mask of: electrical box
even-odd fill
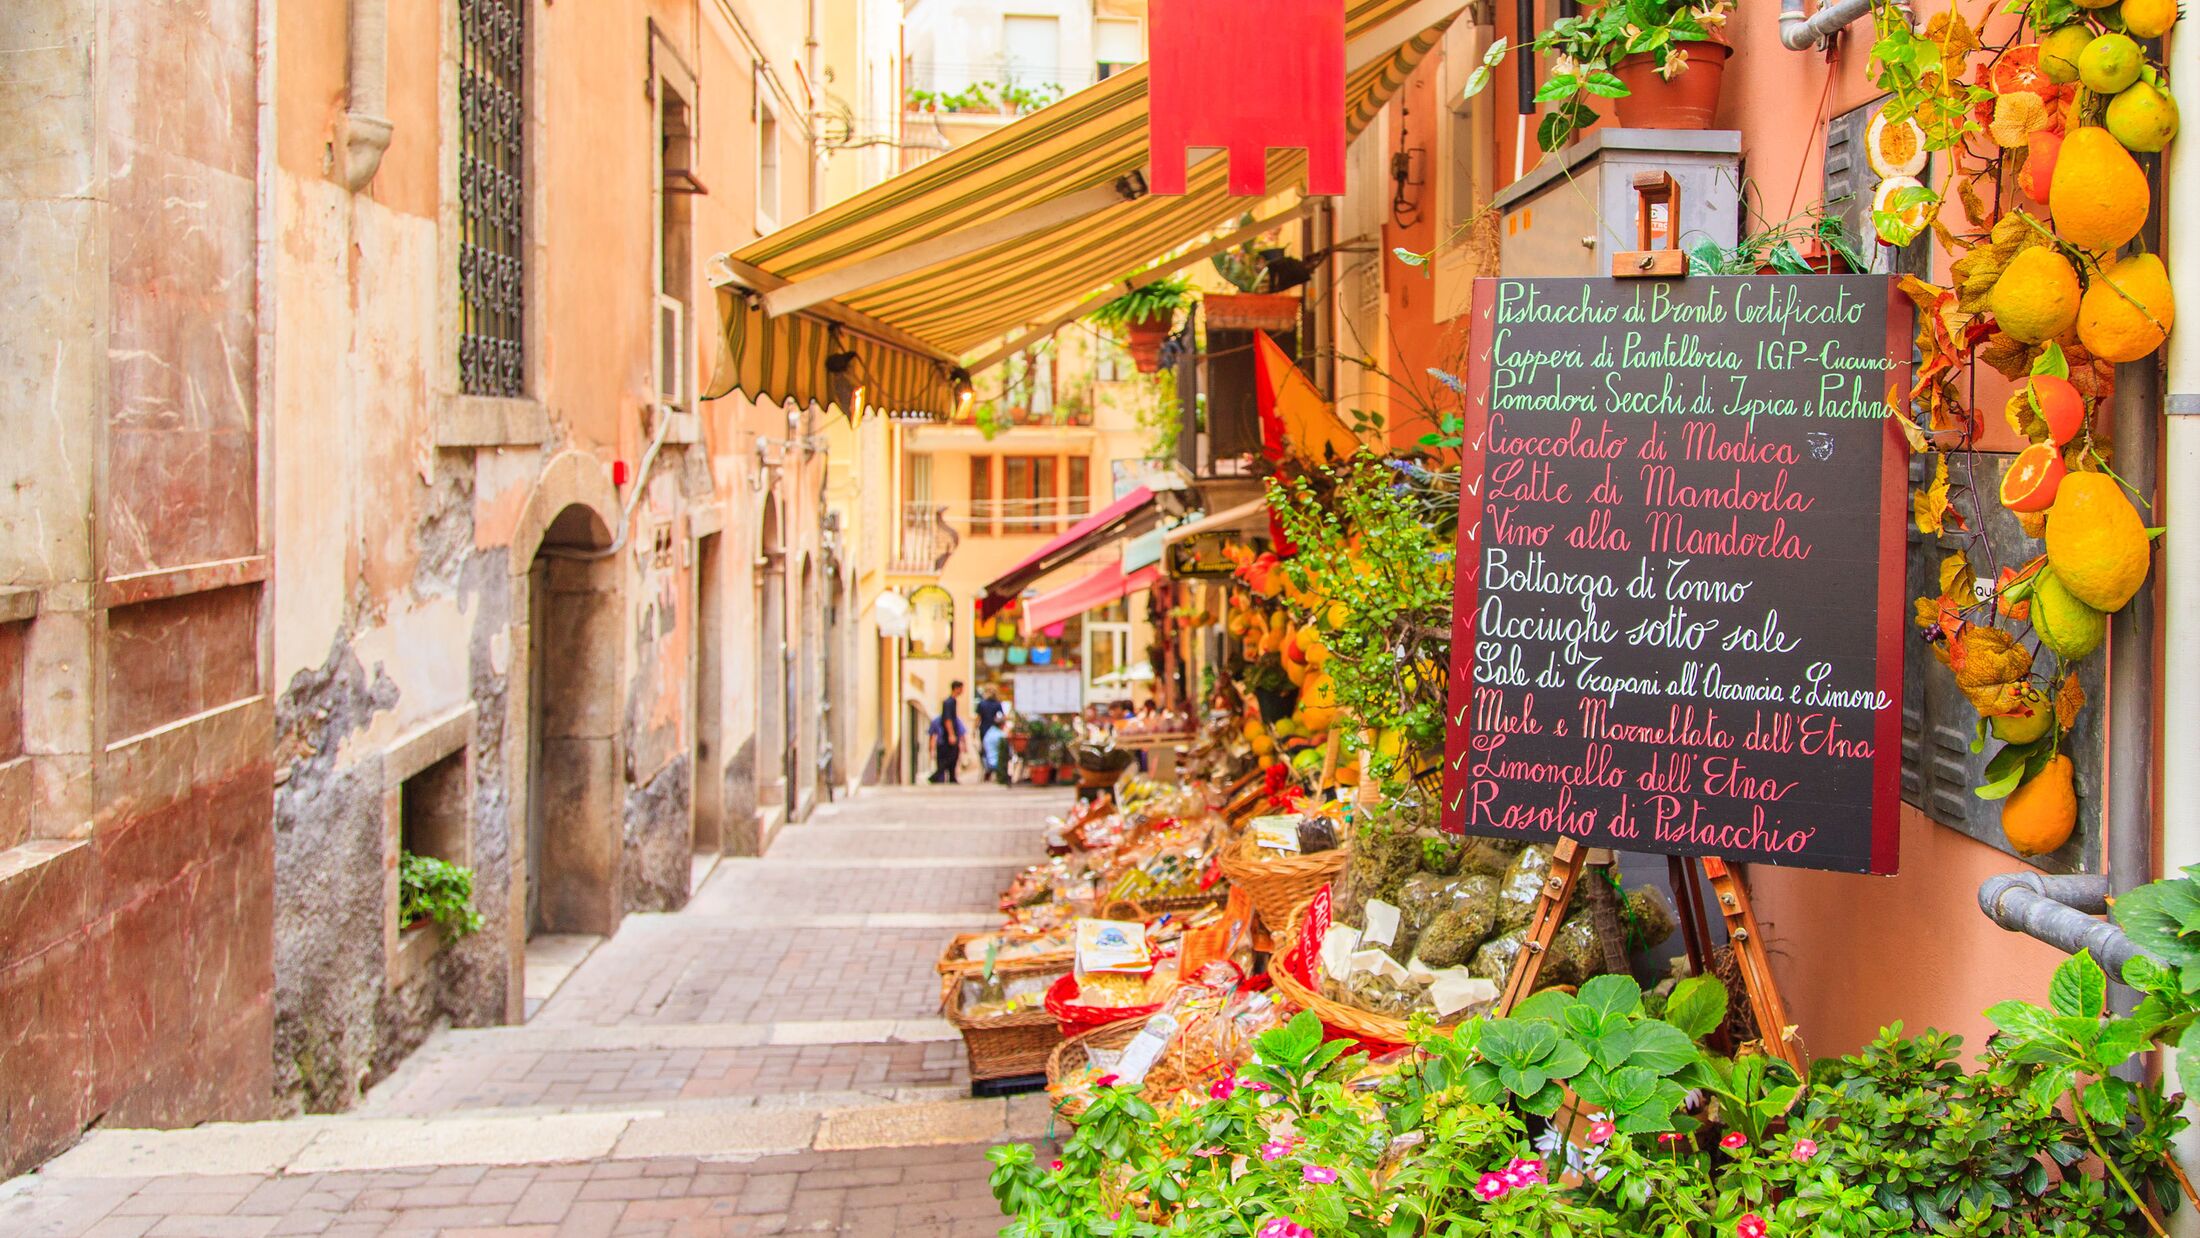
[[[1610,275],[1613,253],[1636,249],[1636,172],[1669,172],[1680,186],[1682,247],[1707,239],[1726,249],[1738,243],[1741,215],[1741,136],[1740,132],[1597,128],[1564,150],[1544,157],[1543,162],[1494,196],[1500,219],[1501,275],[1527,277]]]

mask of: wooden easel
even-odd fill
[[[1699,862],[1720,909],[1740,971],[1744,992],[1760,1033],[1763,1052],[1787,1062],[1800,1073],[1806,1069],[1799,1040],[1777,986],[1745,887],[1722,859],[1704,856]],[[1572,838],[1561,838],[1554,847],[1551,867],[1544,883],[1520,955],[1508,977],[1494,1012],[1501,1017],[1510,1014],[1535,988],[1550,946],[1566,917],[1571,898],[1587,866],[1610,862],[1604,852],[1594,856]],[[1692,881],[1678,880],[1682,872],[1693,878],[1685,860],[1676,860],[1676,895],[1681,904],[1682,930],[1698,974],[1708,974],[1709,937],[1697,917],[1699,910]]]

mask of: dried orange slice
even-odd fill
[[[2066,472],[2059,447],[2047,444],[2035,444],[2019,454],[2001,483],[2000,496],[2005,507],[2015,512],[2034,512],[2046,510],[2053,504]]]
[[[1924,170],[1927,162],[1926,134],[1912,117],[1893,121],[1883,111],[1873,118],[1867,133],[1867,158],[1872,169],[1882,178],[1919,176]]]
[[[1993,88],[1998,94],[2029,92],[2048,98],[2055,96],[2057,84],[2042,66],[2040,44],[2034,43],[2011,47],[1994,62],[1991,79]]]
[[[1926,195],[1919,195],[1920,200],[1905,206],[1896,206],[1896,196],[1907,190],[1925,190],[1925,186],[1913,176],[1898,175],[1885,177],[1875,192],[1872,207],[1874,215],[1893,215],[1901,232],[1893,235],[1885,226],[1879,228],[1879,239],[1886,244],[1897,246],[1906,245],[1931,224],[1938,200]]]

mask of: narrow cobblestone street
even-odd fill
[[[526,1235],[530,1238],[811,1233],[913,1237],[995,1234],[1001,1221],[986,1188],[985,1145],[1048,1133],[1045,1098],[971,1099],[961,1040],[939,1016],[936,958],[949,935],[998,922],[992,903],[1015,869],[1041,851],[1039,823],[1065,793],[927,787],[864,792],[782,832],[766,858],[720,862],[681,913],[634,917],[579,964],[525,1026],[440,1031],[350,1114],[167,1132],[99,1130],[39,1172],[0,1186],[0,1234],[21,1238],[331,1235]]]

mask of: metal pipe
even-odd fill
[[[349,7],[347,104],[340,126],[339,149],[332,154],[332,173],[353,193],[361,192],[371,183],[392,140],[394,127],[387,115],[388,43],[386,0],[352,0]]]
[[[2184,536],[2166,536],[2155,558],[2162,607],[2163,674],[2160,700],[2188,704],[2162,710],[2160,752],[2185,756],[2162,761],[2161,810],[2163,871],[2175,871],[2200,861],[2200,764],[2189,756],[2200,749],[2200,711],[2190,704],[2200,698],[2200,536],[2195,536],[2194,511],[2200,511],[2200,330],[2190,326],[2167,339],[2166,420],[2158,510],[2148,516],[2149,524],[2181,523]],[[2191,221],[2200,217],[2200,141],[2172,142],[2165,155],[2163,191],[2155,206],[2160,219]],[[2200,297],[2200,241],[2185,243],[2173,227],[2158,251],[2168,264],[2172,285],[2189,299]],[[2173,80],[2200,81],[2200,37],[2187,30],[2169,40],[2163,54]],[[2200,1130],[2188,1129],[2178,1142],[2186,1165],[2200,1164]],[[2200,1234],[2200,1210],[2179,1210],[2177,1234]],[[2178,1078],[2178,1064],[2164,1061],[2164,1077]],[[2175,1053],[2200,1052],[2200,1041]]]
[[[2027,935],[2072,955],[2085,949],[2113,978],[2120,979],[2125,965],[2143,952],[2117,927],[2097,917],[2108,909],[2108,880],[2098,876],[2047,876],[2033,871],[1990,877],[1979,888],[1978,901],[1986,916],[2005,929]]]
[[[1834,0],[1820,5],[1816,12],[1805,16],[1804,0],[1782,0],[1782,9],[1779,17],[1780,35],[1783,45],[1792,50],[1805,50],[1821,46],[1850,24],[1874,11],[1876,0]]]

